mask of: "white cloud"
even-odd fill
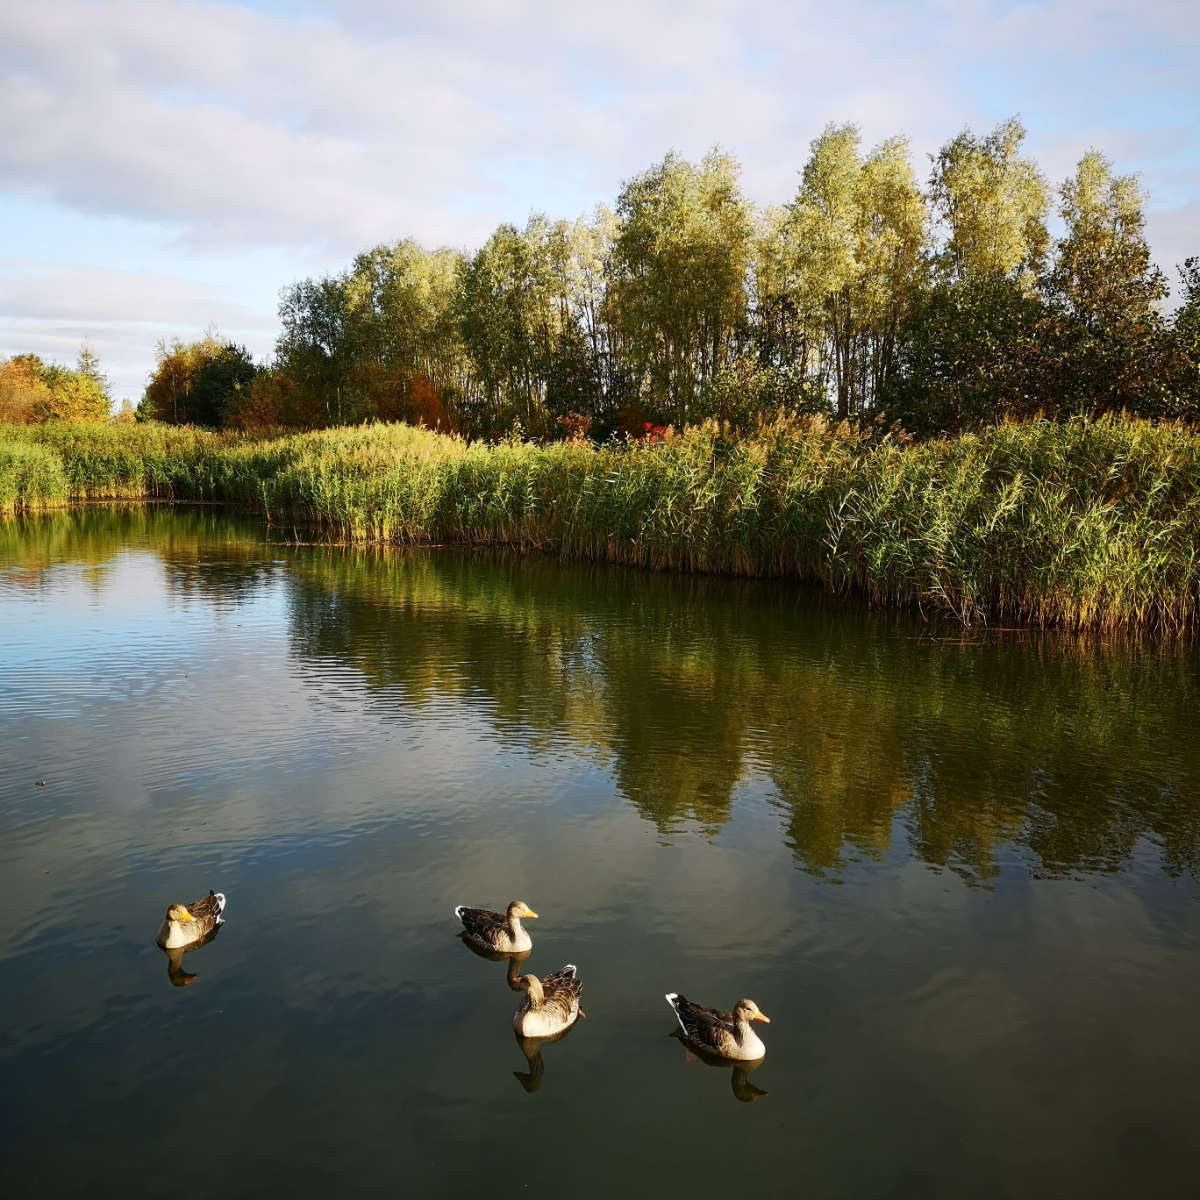
[[[541,210],[570,217],[614,196],[620,181],[673,148],[692,156],[719,142],[743,161],[747,191],[762,204],[790,199],[810,141],[829,120],[857,120],[869,145],[899,131],[911,135],[918,174],[926,174],[928,154],[966,123],[981,129],[1018,110],[1030,128],[1030,147],[1055,180],[1093,139],[1125,170],[1141,170],[1152,192],[1200,162],[1200,91],[1192,69],[1200,34],[1200,5],[1169,0],[1134,9],[1093,0],[1062,0],[1045,4],[851,1],[835,10],[818,3],[615,0],[601,7],[530,0],[387,4],[330,0],[299,14],[241,4],[175,0],[42,0],[0,8],[0,204],[37,198],[45,211],[141,223],[147,246],[167,242],[196,260],[229,254],[230,285],[207,318],[219,321],[237,287],[238,255],[271,244],[295,259],[292,273],[248,288],[259,323],[274,319],[261,297],[320,263],[332,265],[371,243],[411,234],[428,243],[477,244],[495,224]],[[1149,224],[1156,250],[1166,264],[1186,241],[1192,194],[1162,196]],[[64,311],[33,315],[44,298],[35,272],[26,287],[8,280],[8,306],[23,314],[0,327],[0,348],[39,320],[65,322]],[[191,325],[195,294],[185,284],[157,313],[163,325]],[[54,257],[11,230],[0,234],[0,254]],[[124,265],[98,248],[89,261],[108,270]],[[105,321],[108,310],[86,315],[73,299],[72,319]],[[149,365],[149,342],[136,356],[138,373]]]
[[[54,361],[72,363],[85,340],[97,354],[110,379],[114,398],[139,399],[157,340],[198,337],[211,324],[261,357],[269,352],[274,340],[274,315],[257,311],[205,285],[172,277],[100,267],[86,267],[13,259],[0,261],[0,357],[28,351]]]

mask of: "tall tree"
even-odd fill
[[[511,225],[501,225],[461,272],[460,324],[463,340],[482,389],[488,412],[483,424],[500,429],[517,418],[527,431],[541,431],[546,427],[545,372],[551,315],[551,288],[547,258],[541,253],[544,219],[534,217],[524,233]]]
[[[984,138],[965,130],[942,147],[935,159],[928,193],[943,241],[935,259],[935,283],[899,329],[901,375],[889,386],[886,407],[890,415],[921,432],[949,431],[1008,415],[1033,412],[1046,403],[1040,339],[1043,308],[1038,286],[1049,243],[1046,221],[1050,192],[1035,163],[1020,154],[1025,130],[1016,118],[1005,121]]]
[[[459,273],[465,261],[461,254],[447,249],[427,251],[409,238],[396,244],[378,246],[358,256],[343,283],[347,300],[347,333],[356,354],[355,377],[372,415],[439,425],[452,423],[451,414],[470,387],[469,365],[457,326],[456,302]]]
[[[747,307],[747,276],[753,248],[752,212],[739,187],[737,161],[714,149],[697,167],[672,153],[654,167],[624,184],[616,207],[620,225],[614,248],[609,291],[609,321],[616,339],[616,348],[635,382],[640,397],[654,413],[684,424],[700,391],[732,357],[745,327]]]
[[[953,282],[1016,281],[1028,291],[1034,290],[1050,242],[1045,219],[1049,205],[1049,189],[1035,163],[1020,154],[1026,130],[1016,117],[1003,122],[983,139],[965,130],[941,148],[935,160],[931,183],[931,200],[947,236],[939,261],[945,277]]]
[[[364,416],[354,377],[360,350],[354,335],[360,327],[353,322],[350,301],[344,277],[327,277],[317,280],[305,279],[283,290],[278,311],[282,329],[275,345],[278,366],[313,395],[328,424],[338,424]]]
[[[1152,263],[1144,233],[1143,194],[1134,176],[1114,176],[1109,161],[1094,149],[1082,157],[1072,178],[1062,185],[1060,213],[1066,232],[1057,244],[1057,255],[1046,284],[1054,307],[1056,366],[1054,388],[1064,409],[1128,409],[1150,411],[1158,406],[1166,383],[1161,366],[1165,329],[1157,306],[1168,292],[1163,274]]]
[[[97,418],[111,416],[111,396],[108,378],[101,369],[99,359],[88,343],[84,342],[80,347],[75,372],[81,381],[82,389],[88,396],[87,405],[94,413]]]
[[[618,229],[616,216],[607,205],[598,205],[590,220],[579,218],[567,231],[567,288],[575,321],[585,341],[592,399],[585,414],[592,420],[607,421],[621,401],[622,383],[614,356],[609,317],[608,293],[611,266]]]
[[[785,226],[792,261],[786,276],[794,312],[803,314],[809,327],[805,341],[815,349],[818,379],[831,393],[840,418],[864,412],[895,373],[897,328],[925,281],[927,217],[924,201],[909,165],[907,144],[901,137],[887,140],[864,160],[859,153],[859,131],[855,125],[829,126],[815,142]]]

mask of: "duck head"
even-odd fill
[[[507,911],[507,916],[510,922],[516,919],[537,919],[538,915],[523,900],[514,900],[509,905]]]
[[[760,1010],[754,1001],[744,997],[738,1001],[734,1011],[736,1021],[757,1021],[770,1024],[770,1019]]]

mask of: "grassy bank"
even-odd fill
[[[260,440],[169,427],[68,425],[0,428],[0,510],[31,511],[79,500],[142,497],[229,501],[260,509],[275,523],[301,523],[336,541],[499,543],[666,569],[791,576],[819,581],[834,591],[861,590],[880,603],[920,605],[971,622],[1016,620],[1078,628],[1174,631],[1195,625],[1200,608],[1200,435],[1181,427],[1117,419],[1005,425],[957,438],[914,444],[836,433],[818,423],[767,429],[753,439],[729,443],[708,427],[654,443],[595,447],[585,443],[475,445],[407,426],[368,426]]]

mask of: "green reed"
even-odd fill
[[[918,444],[827,427],[822,421],[766,425],[752,438],[732,441],[710,424],[653,443],[475,443],[402,425],[373,425],[262,439],[153,425],[0,427],[0,511],[34,510],[79,500],[138,497],[226,501],[261,510],[272,523],[301,525],[330,541],[501,544],[661,569],[795,577],[819,581],[833,591],[860,591],[882,604],[913,604],[972,623],[1012,620],[1082,629],[1129,627],[1169,631],[1194,625],[1200,599],[1200,435],[1184,427],[1110,418],[1002,425],[976,433]]]

